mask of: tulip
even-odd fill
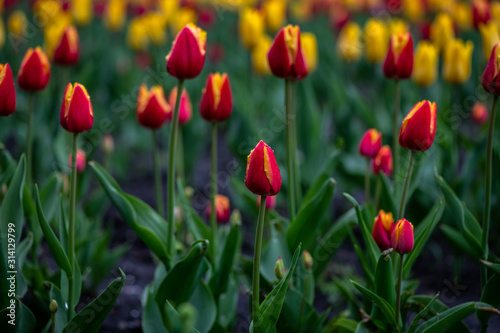
[[[267,54],[272,44],[272,40],[268,36],[264,35],[260,37],[252,51],[251,56],[253,70],[260,75],[269,75],[271,72],[268,61]]]
[[[244,8],[240,14],[239,25],[239,33],[240,39],[242,43],[246,48],[250,50],[254,48],[257,44],[260,38],[264,35],[265,31],[265,25],[264,18],[262,14],[259,10],[247,7],[248,8]]]
[[[498,27],[495,23],[490,21],[490,22],[486,24],[480,23],[479,26],[480,33],[481,33],[483,49],[483,54],[486,61],[488,60],[495,45],[500,42],[499,32],[498,31]]]
[[[431,43],[427,41],[423,40],[417,46],[415,54],[414,65],[414,69],[412,77],[413,81],[420,86],[425,87],[430,85],[436,81],[438,68],[438,52],[435,46]]]
[[[28,25],[28,21],[24,12],[20,10],[16,10],[11,14],[10,15],[7,21],[7,29],[10,35],[11,34],[17,38],[23,38],[26,36],[27,32]]]
[[[457,84],[462,84],[469,79],[471,71],[471,63],[472,53],[474,45],[471,41],[464,42],[459,39],[452,39],[447,45],[444,50],[443,65],[443,77],[448,83]]]
[[[11,114],[15,111],[16,103],[16,94],[14,85],[13,76],[9,63],[3,64],[0,63],[0,116],[7,116]]]
[[[103,153],[107,155],[112,153],[114,150],[115,145],[114,144],[114,140],[112,135],[110,134],[105,134],[103,138],[102,147],[102,149]]]
[[[148,25],[144,22],[143,18],[139,17],[131,20],[130,24],[128,25],[127,36],[127,43],[132,50],[137,51],[145,51],[148,49],[150,40],[149,37]]]
[[[77,173],[82,173],[85,171],[86,167],[87,160],[86,159],[86,155],[84,151],[80,149],[77,150],[76,159],[76,167]],[[68,161],[68,165],[71,170],[72,164],[72,152],[69,156]]]
[[[302,263],[305,269],[308,271],[313,267],[313,259],[311,255],[308,251],[303,251],[302,258]]]
[[[267,196],[266,198],[266,202],[265,207],[266,211],[270,210],[274,210],[276,206],[276,196]],[[259,194],[257,197],[257,207],[260,208],[261,197]]]
[[[402,2],[403,12],[404,14],[410,21],[415,22],[419,22],[425,14],[425,10],[424,6],[423,1],[417,0],[403,0]]]
[[[231,215],[230,202],[228,197],[221,195],[216,195],[215,198],[215,203],[216,219],[217,223],[226,224],[229,220]],[[206,210],[206,214],[207,218],[210,218],[211,214],[211,206],[210,202],[207,206]]]
[[[436,131],[436,103],[424,100],[416,104],[407,115],[404,119],[401,128],[399,136],[399,142],[401,146],[407,149],[417,151],[426,151],[433,143]]]
[[[384,210],[380,210],[378,214],[374,220],[374,224],[372,232],[372,236],[375,242],[380,249],[380,250],[384,251],[391,248],[391,235],[393,231],[394,227],[394,220],[393,216],[391,212],[386,213]]]
[[[305,56],[301,46],[300,33],[300,28],[297,26],[288,25],[280,30],[275,39],[268,53],[268,60],[269,66],[273,74],[279,78],[299,80],[307,76],[307,66]]]
[[[93,9],[92,0],[72,0],[70,4],[70,9],[74,19],[77,24],[81,26],[84,26],[89,24],[92,18],[93,14]]]
[[[187,25],[193,25],[197,21],[197,17],[196,13],[192,8],[186,7],[182,7],[175,11],[175,15],[171,16],[170,26],[173,32],[177,34]]]
[[[110,0],[107,4],[104,15],[104,23],[107,28],[112,32],[116,32],[120,31],[123,27],[125,23],[126,17],[126,7],[127,3],[123,0]]]
[[[69,26],[65,28],[59,41],[54,50],[53,59],[56,64],[63,65],[68,65],[70,66],[75,64],[78,62],[80,54],[80,46],[78,33],[77,29],[73,26]]]
[[[20,66],[17,79],[19,87],[24,90],[31,91],[39,91],[45,89],[49,81],[51,73],[50,68],[50,64],[47,56],[40,47],[36,47],[35,49],[29,48],[25,54]]]
[[[192,24],[188,24],[181,30],[174,40],[172,48],[166,58],[167,62],[167,72],[180,80],[194,78],[201,73],[205,60],[206,50],[206,32]]]
[[[363,136],[359,145],[359,152],[362,156],[371,158],[375,157],[378,153],[381,147],[381,142],[382,134],[375,129],[368,129]]]
[[[393,161],[391,148],[387,145],[383,145],[378,154],[373,158],[372,163],[372,169],[373,173],[377,175],[381,172],[388,176],[392,175],[393,169]]]
[[[281,190],[281,175],[272,149],[262,141],[260,141],[247,157],[247,163],[245,181],[247,188],[252,192],[258,195],[265,196],[274,196]]]
[[[266,23],[268,28],[270,32],[275,32],[282,27],[285,22],[286,16],[286,0],[266,0],[263,4],[262,8],[264,13]]]
[[[179,125],[183,125],[187,123],[191,120],[192,116],[192,106],[188,92],[184,88],[180,99],[179,113]],[[174,87],[170,92],[168,98],[168,105],[175,105],[176,100],[177,96],[177,87]],[[171,121],[174,113],[170,112],[167,115],[167,121]]]
[[[4,23],[2,18],[0,15],[0,50],[2,49],[5,43],[5,32]]]
[[[395,18],[389,22],[389,34],[390,36],[395,35],[407,33],[409,31],[409,27],[407,23],[401,19]]]
[[[316,36],[312,33],[302,33],[300,38],[301,40],[301,46],[303,50],[306,61],[307,71],[309,74],[315,71],[317,67],[318,63],[318,50]]]
[[[413,225],[407,220],[403,218],[398,221],[392,232],[391,237],[391,244],[394,250],[398,253],[402,254],[406,254],[412,251],[414,244]]]
[[[447,43],[454,38],[454,32],[453,21],[450,15],[446,13],[441,13],[436,16],[434,21],[430,27],[430,37],[433,42],[438,50],[443,51]]]
[[[205,88],[203,89],[200,107],[201,117],[208,121],[223,122],[231,115],[233,103],[232,100],[232,96],[229,78],[226,73],[220,74],[216,73],[214,74],[210,74],[207,80]]]
[[[452,15],[454,20],[458,25],[460,29],[465,30],[466,30],[470,29],[472,21],[472,12],[469,4],[465,2],[457,2],[453,4]]]
[[[406,79],[412,76],[414,58],[413,51],[413,41],[412,36],[408,33],[400,33],[402,34],[392,35],[389,42],[389,49],[383,65],[383,71],[385,76],[390,79]]]
[[[381,21],[375,18],[371,18],[366,22],[364,30],[364,34],[366,50],[366,56],[368,60],[373,63],[377,63],[381,62],[384,58],[387,52],[388,42],[389,39],[387,26]]]
[[[274,271],[276,278],[280,281],[285,277],[285,273],[284,264],[282,259],[280,255],[275,265]]]
[[[362,54],[361,35],[361,29],[357,24],[353,22],[349,22],[343,27],[339,34],[337,42],[337,51],[340,57],[344,60],[349,62],[353,62],[359,60]]]
[[[482,103],[481,102],[477,102],[473,105],[471,115],[472,115],[472,119],[476,124],[481,125],[482,125],[488,121],[488,117],[489,115],[487,107]]]
[[[487,0],[474,0],[472,4],[472,22],[475,29],[479,28],[479,24],[481,23],[485,24],[489,22],[491,17],[490,6]]]
[[[92,127],[94,118],[93,111],[89,96],[85,87],[78,83],[73,84],[69,83],[68,84],[65,91],[60,113],[60,123],[63,128],[69,132],[75,133],[79,133],[87,131]]]
[[[500,53],[499,46],[500,44],[496,44],[493,48],[488,62],[482,76],[482,85],[485,90],[490,93],[496,96],[500,96],[500,78],[499,74],[500,68],[499,64],[500,62]]]
[[[167,119],[168,116],[171,112],[171,106],[166,102],[162,86],[161,85],[155,86],[148,90],[146,85],[142,84],[138,94],[136,110],[137,110],[137,116],[138,122],[143,126],[155,130],[161,127]]]
[[[173,16],[175,16],[178,10],[180,0],[160,0],[158,1],[160,9],[166,21],[170,21]]]
[[[166,31],[166,23],[164,19],[160,13],[152,12],[142,16],[145,24],[148,30],[148,36],[150,40],[154,45],[158,47],[164,45],[167,39],[165,29]]]
[[[500,2],[495,1],[495,2],[490,3],[491,18],[494,23],[499,27],[500,27]]]

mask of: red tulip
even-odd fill
[[[273,43],[267,55],[270,69],[273,74],[279,78],[300,80],[306,77],[308,73],[307,71],[306,58],[301,47],[300,36],[300,30],[299,26],[288,25],[280,30]]]
[[[64,30],[60,40],[54,51],[53,59],[55,63],[60,65],[67,66],[75,65],[78,61],[80,56],[80,46],[79,37],[77,29],[73,26],[68,26]]]
[[[393,159],[391,149],[389,146],[386,145],[381,147],[380,151],[378,153],[372,161],[372,169],[374,174],[378,174],[382,172],[389,177],[393,171]]]
[[[45,89],[49,81],[51,73],[50,68],[50,63],[47,56],[40,47],[36,47],[35,49],[29,48],[23,58],[18,74],[18,84],[21,89],[29,91],[39,91]]]
[[[389,49],[383,65],[383,71],[385,76],[390,79],[407,79],[411,77],[413,69],[414,56],[413,53],[413,40],[410,33],[407,32],[394,35],[391,36],[389,43]]]
[[[267,196],[266,199],[265,209],[268,210],[274,210],[276,206],[276,196]],[[261,197],[259,194],[257,197],[257,205],[258,209],[260,207]]]
[[[0,64],[0,116],[7,116],[11,114],[15,111],[16,103],[16,94],[14,85],[13,76],[9,63],[4,64]]]
[[[391,248],[391,235],[393,231],[394,227],[394,220],[393,216],[391,212],[387,213],[381,209],[378,214],[375,218],[372,232],[372,236],[378,247],[383,251]]]
[[[86,167],[86,155],[84,151],[80,149],[77,150],[76,161],[76,165],[77,173],[82,173],[85,171]],[[72,166],[72,152],[69,156],[68,161],[68,165],[70,169]]]
[[[481,125],[487,122],[488,121],[489,113],[487,108],[484,104],[480,102],[476,102],[473,107],[472,110],[472,119],[476,124]]]
[[[405,254],[409,253],[413,249],[414,243],[413,225],[410,222],[403,218],[403,219],[399,220],[394,228],[392,232],[391,239],[391,243],[393,250],[401,254]]]
[[[165,99],[163,89],[161,85],[155,86],[148,90],[146,85],[142,84],[139,91],[136,109],[138,122],[143,126],[154,130],[161,127],[167,119],[168,114],[171,112],[171,108]]]
[[[400,145],[406,149],[418,151],[425,151],[431,146],[434,140],[436,131],[436,115],[437,111],[436,107],[436,103],[424,100],[416,104],[404,119],[400,130],[399,139]]]
[[[486,24],[490,21],[491,15],[490,5],[489,5],[488,1],[482,0],[474,0],[472,6],[472,13],[473,25],[477,30],[478,28],[480,23]]]
[[[485,90],[490,93],[496,95],[500,95],[500,76],[498,75],[500,70],[500,51],[499,46],[500,44],[496,44],[493,48],[490,58],[483,73],[482,80],[482,85]]]
[[[230,203],[229,199],[225,196],[221,195],[216,195],[215,197],[215,201],[216,219],[218,223],[222,223],[223,224],[228,222],[230,218],[231,212],[230,207]],[[206,214],[207,218],[210,218],[211,212],[211,203],[209,202],[206,209]]]
[[[166,56],[167,64],[167,72],[178,79],[189,79],[197,77],[201,72],[204,66],[206,51],[206,32],[192,24],[187,24],[178,34],[175,39],[170,53]]]
[[[192,116],[192,105],[189,96],[185,88],[183,90],[180,101],[179,114],[179,125],[183,125],[187,123],[191,120]],[[177,96],[177,87],[174,87],[170,92],[168,99],[168,101],[172,108],[175,107],[176,100]],[[167,120],[170,121],[172,120],[173,112],[169,112],[167,115]]]
[[[217,73],[213,74],[210,74],[207,80],[205,89],[203,91],[200,107],[201,116],[206,120],[220,122],[225,121],[230,115],[232,111],[232,96],[229,78],[226,73],[222,74]]]
[[[79,133],[87,131],[93,126],[93,111],[89,96],[85,87],[78,83],[72,84],[68,82],[65,92],[63,101],[60,112],[60,125],[66,130],[73,133]]]
[[[361,156],[374,158],[377,155],[381,147],[381,142],[382,134],[375,129],[369,129],[363,136],[358,149]]]
[[[265,196],[273,196],[277,194],[281,187],[281,175],[272,149],[261,140],[254,149],[250,153],[247,158],[247,164],[245,182],[246,185],[249,190],[258,195]]]

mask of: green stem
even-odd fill
[[[70,265],[72,272],[71,276],[68,276],[68,322],[74,315],[74,303],[73,296],[74,292],[73,275],[75,264],[74,262],[75,258],[74,254],[75,250],[75,213],[76,197],[77,175],[77,145],[78,133],[74,133],[73,137],[72,158],[71,171],[70,202],[69,213],[69,223],[68,246],[68,256]]]
[[[32,163],[33,165],[32,158],[32,125],[33,121],[34,99],[34,93],[30,93],[29,96],[28,112],[27,119],[27,139],[26,144],[27,166],[27,180],[28,188],[31,194],[33,181]]]
[[[168,185],[168,229],[167,246],[172,259],[175,253],[175,244],[174,231],[175,219],[174,215],[175,203],[175,168],[176,146],[178,128],[179,112],[180,102],[183,89],[184,80],[179,80],[177,88],[176,104],[174,110],[171,127],[169,151]]]
[[[394,108],[394,112],[393,116],[394,118],[393,122],[394,126],[393,131],[393,148],[394,156],[393,173],[397,178],[397,171],[399,160],[399,145],[398,140],[400,123],[399,125],[400,103],[400,95],[399,82],[397,78],[395,81],[395,89]]]
[[[176,177],[184,180],[184,147],[183,142],[182,127],[179,127],[178,137],[177,152],[178,153],[177,160],[177,170]]]
[[[496,104],[499,96],[494,96],[492,104],[492,108],[490,114],[488,136],[487,142],[486,157],[485,186],[485,196],[484,207],[483,220],[482,246],[484,250],[484,260],[488,260],[489,250],[488,245],[489,227],[490,223],[491,205],[491,192],[492,170],[493,141],[495,121],[496,111]],[[484,287],[486,283],[487,279],[487,271],[485,266],[484,268],[481,277],[482,286]]]
[[[151,131],[152,135],[153,145],[154,169],[155,188],[156,200],[156,207],[158,212],[161,216],[165,216],[165,212],[163,202],[163,194],[161,171],[160,149],[158,143],[157,137],[157,133],[154,129],[153,131]]]
[[[51,333],[55,333],[55,313],[51,313]]]
[[[377,178],[375,193],[375,203],[374,201],[375,206],[375,210],[377,210],[379,206],[380,201],[380,197],[382,184],[382,180],[381,175],[378,175]]]
[[[404,254],[401,254],[400,257],[398,268],[398,277],[396,291],[396,308],[395,317],[398,329],[398,331],[400,331],[399,326],[400,310],[401,294],[402,276],[403,268]]]
[[[285,83],[286,124],[286,140],[287,162],[288,190],[289,218],[291,222],[295,217],[296,212],[295,181],[295,174],[294,170],[295,162],[295,154],[293,141],[294,123],[293,105],[292,98],[293,100],[292,91],[292,86],[293,84],[291,80],[286,80]]]
[[[216,247],[217,241],[217,227],[216,214],[215,199],[217,192],[217,184],[216,180],[217,176],[217,123],[212,121],[212,132],[211,155],[211,193],[210,197],[211,211],[210,219],[211,231],[211,242],[210,247],[213,261],[215,261],[217,252]]]
[[[366,162],[365,179],[365,199],[366,203],[370,203],[371,199],[370,198],[370,158],[366,158]]]
[[[299,325],[298,332],[301,332],[302,324],[302,319],[306,301],[306,298],[309,286],[309,272],[306,272],[307,275],[304,284],[304,288],[302,297],[300,310],[299,315]]]
[[[259,311],[259,297],[260,289],[259,291],[260,267],[261,251],[263,231],[265,212],[266,214],[265,206],[266,200],[266,196],[261,196],[261,200],[260,204],[258,220],[256,234],[254,250],[253,277],[252,284],[252,319],[255,326],[260,316]]]
[[[295,197],[295,202],[297,206],[302,200],[300,176],[299,162],[298,164],[297,152],[298,148],[297,141],[296,115],[295,110],[295,98],[296,84],[294,80],[289,80],[289,102],[288,106],[290,110],[291,120],[290,118],[291,123],[292,135],[291,139],[292,145],[293,163],[293,173]]]
[[[410,160],[406,174],[404,182],[404,185],[400,204],[398,216],[398,220],[404,217],[406,200],[407,193],[409,188],[409,183],[410,185],[412,171],[414,164],[416,152],[412,150],[411,153]]]

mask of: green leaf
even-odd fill
[[[376,304],[384,315],[386,321],[395,332],[397,325],[395,319],[395,314],[392,306],[384,299],[368,289],[362,286],[356,282],[351,280],[351,283],[360,291],[362,295],[370,300]]]
[[[28,289],[26,281],[27,279],[23,273],[23,269],[26,257],[33,244],[33,233],[29,231],[27,237],[17,246],[16,251],[16,283],[17,281],[16,296],[19,297],[23,297]]]
[[[375,293],[380,297],[388,302],[391,307],[395,307],[396,294],[395,293],[395,286],[394,282],[393,275],[392,261],[390,255],[381,254],[378,261],[375,273]],[[372,310],[371,317],[374,323],[380,328],[387,329],[387,322],[384,314],[379,307],[375,304]]]
[[[79,331],[87,333],[97,333],[102,325],[108,314],[112,308],[125,283],[125,275],[121,269],[119,269],[121,277],[117,278],[109,284],[107,288],[95,299],[81,310],[63,329],[63,333],[69,333]]]
[[[491,262],[486,262],[488,261],[481,260],[481,263],[497,274],[500,274],[500,264],[496,264]]]
[[[385,211],[394,213],[397,212],[398,208],[394,199],[395,195],[393,194],[393,190],[391,186],[390,181],[384,173],[380,173],[379,178],[380,176],[380,181],[382,185],[381,188],[381,194],[380,198],[379,207]]]
[[[152,284],[149,284],[144,291],[142,305],[143,313],[141,321],[141,327],[144,333],[168,333],[162,322],[162,318],[160,312],[160,310],[154,299],[154,288]]]
[[[34,333],[36,328],[36,319],[34,315],[28,307],[22,302],[18,298],[10,300],[15,300],[12,307],[15,307],[15,313],[14,318],[10,316],[11,310],[10,308],[6,308],[0,311],[0,318],[3,318],[0,321],[0,331],[7,333]],[[11,323],[10,321],[14,319]]]
[[[6,183],[11,178],[14,173],[16,166],[15,162],[12,157],[8,151],[2,143],[0,143],[0,186],[1,186]]]
[[[212,327],[215,322],[217,314],[217,306],[210,290],[204,282],[200,280],[198,284],[190,298],[189,301],[197,310],[197,318],[195,327],[199,332],[204,333],[208,333]]]
[[[438,292],[427,304],[415,317],[409,327],[407,333],[411,333],[415,332],[415,330],[420,322],[420,320],[424,319],[424,317],[426,317],[435,301],[436,301],[439,295],[439,293]]]
[[[257,333],[269,332],[275,327],[281,312],[287,290],[301,252],[301,246],[300,243],[294,254],[289,270],[286,275],[267,296],[259,307],[260,316],[257,323],[251,323],[250,332]]]
[[[210,283],[211,288],[215,296],[217,296],[226,292],[228,287],[229,280],[233,270],[235,259],[240,251],[239,249],[241,244],[241,226],[237,224],[232,224],[230,230],[228,235],[227,235],[223,250],[220,255],[218,268]]]
[[[454,228],[444,224],[443,223],[440,227],[443,232],[448,240],[457,248],[464,253],[465,253],[474,259],[481,258],[483,255],[483,251],[476,247],[470,246],[465,236],[458,230]]]
[[[487,282],[483,288],[481,298],[481,302],[489,304],[496,308],[500,306],[500,274],[494,274]],[[476,311],[477,317],[484,327],[487,327],[491,314],[490,312],[482,311]]]
[[[123,218],[134,231],[155,254],[168,266],[170,259],[170,254],[167,245],[167,236],[168,232],[167,223],[155,210],[139,199],[133,196],[127,194],[122,191],[116,182],[107,172],[107,171],[95,162],[90,162],[89,164],[95,173],[104,190]]]
[[[318,234],[318,227],[322,217],[327,210],[333,198],[335,183],[334,179],[329,177],[323,184],[314,197],[305,204],[298,213],[294,220],[291,222],[286,234],[287,245],[290,252],[300,243],[304,244],[304,248],[312,252],[316,243],[316,239]]]
[[[55,300],[58,305],[58,309],[55,315],[55,332],[58,333],[62,332],[63,328],[67,325],[67,310],[65,305],[65,301],[59,288],[50,282],[51,287],[50,290],[50,300]]]
[[[51,221],[54,217],[59,204],[61,188],[62,184],[62,179],[60,174],[54,173],[40,190],[40,195],[41,207],[43,207],[43,211],[45,214],[47,221]]]
[[[286,234],[284,233],[276,237],[272,237],[268,244],[264,248],[262,252],[261,264],[260,268],[260,272],[262,276],[267,282],[271,283],[277,280],[274,270],[276,262],[280,256],[284,262],[288,262],[291,260],[292,256],[288,249],[286,242]]]
[[[189,231],[192,233],[195,240],[206,239],[210,239],[210,230],[205,222],[201,218],[194,210],[189,203],[185,195],[184,186],[180,177],[177,181],[178,195],[179,201],[187,223]]]
[[[300,209],[301,209],[314,198],[324,185],[324,183],[330,179],[331,167],[336,158],[340,155],[340,150],[336,150],[330,154],[324,164],[319,174],[316,178],[314,182],[309,188],[304,197],[301,204]]]
[[[290,287],[287,292],[281,315],[278,324],[278,331],[283,332],[289,332],[312,333],[321,331],[318,326],[319,322],[323,320],[318,314],[312,305],[305,301],[302,306],[303,296],[302,291],[294,287]]]
[[[344,333],[354,333],[358,324],[358,322],[351,319],[345,318],[335,318],[335,319],[331,321],[328,325],[328,329],[332,328],[331,329],[335,332]]]
[[[234,321],[237,314],[238,303],[239,293],[239,286],[234,277],[230,277],[227,290],[224,294],[219,295],[218,302],[217,300],[218,312],[217,321],[223,328],[227,329],[231,326]]]

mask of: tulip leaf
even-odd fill
[[[193,292],[188,302],[195,307],[197,311],[197,315],[195,327],[200,333],[208,333],[212,327],[215,322],[217,314],[217,306],[214,299],[212,293],[204,281],[199,280],[197,286]]]
[[[341,317],[339,318],[335,318],[328,323],[327,327],[332,329],[333,332],[350,333],[354,333],[356,330],[357,325],[358,327],[358,322],[354,320],[346,318]]]
[[[142,299],[142,305],[143,313],[141,321],[141,328],[144,333],[168,333],[167,329],[163,325],[160,313],[160,310],[154,300],[154,287],[152,283],[145,288]]]
[[[439,295],[439,293],[438,292],[427,304],[415,317],[411,323],[407,331],[407,333],[414,333],[420,322],[420,320],[424,319],[426,317],[435,301],[436,301]]]
[[[486,284],[483,288],[481,296],[481,302],[489,304],[497,309],[500,305],[500,297],[498,297],[500,294],[500,274],[495,274],[490,278],[489,278]],[[483,327],[487,327],[489,320],[491,316],[491,312],[483,311],[476,311],[477,316]]]
[[[8,322],[14,318],[9,316],[11,310],[9,308],[5,308],[0,311],[0,318],[3,318],[0,321],[0,332],[17,333],[32,333],[36,332],[36,319],[34,315],[28,307],[22,302],[17,297],[14,302],[15,310],[15,317],[14,324]]]
[[[395,319],[395,314],[393,308],[386,300],[375,293],[357,283],[357,282],[351,280],[351,283],[360,291],[363,296],[367,298],[373,302],[378,306],[382,313],[385,317],[386,322],[389,324],[393,331],[396,331],[397,325]]]
[[[28,287],[26,281],[27,279],[23,271],[24,264],[29,251],[33,245],[33,234],[30,230],[27,235],[16,247],[16,283],[17,281],[16,296],[18,297],[22,297],[27,293]]]
[[[2,143],[0,143],[0,186],[4,185],[11,178],[14,173],[16,169],[16,165],[15,162],[12,157],[8,151]]]
[[[379,178],[377,181],[381,182],[381,193],[379,205],[380,209],[382,209],[387,212],[391,212],[396,215],[398,208],[394,199],[393,189],[392,189],[389,178],[383,173],[380,173]]]
[[[166,221],[153,209],[141,200],[133,196],[127,194],[123,192],[117,183],[102,166],[95,162],[90,162],[89,164],[95,173],[98,180],[108,196],[119,212],[125,221],[144,242],[159,258],[164,263],[168,266],[170,259],[170,255],[167,244],[168,227]]]
[[[482,250],[476,247],[470,246],[470,245],[464,235],[458,230],[454,228],[444,224],[443,223],[440,227],[443,232],[448,240],[457,248],[464,253],[465,253],[474,259],[481,258],[483,254]]]
[[[266,245],[263,250],[262,253],[260,272],[262,276],[267,282],[271,283],[277,279],[274,270],[276,262],[280,256],[284,262],[288,262],[292,259],[292,255],[288,249],[286,242],[286,234],[282,233],[281,235],[270,238],[272,239]],[[276,234],[274,231],[270,234]]]
[[[49,295],[51,300],[55,300],[58,305],[58,309],[55,315],[55,333],[60,333],[63,329],[67,322],[67,309],[65,305],[65,301],[60,290],[55,284],[49,283],[51,287]]]
[[[394,285],[393,272],[392,261],[390,255],[381,254],[378,261],[375,273],[375,294],[387,301],[390,306],[394,308],[396,298]],[[385,330],[388,328],[386,319],[384,314],[375,303],[372,309],[371,317],[374,323],[379,327]]]
[[[497,274],[499,274],[500,276],[500,264],[496,263],[489,262],[487,261],[481,260],[481,263]]]
[[[232,275],[228,283],[227,291],[223,294],[219,295],[217,302],[218,310],[218,314],[217,323],[223,327],[227,329],[231,326],[234,321],[237,314],[237,307],[239,295],[239,286]]]
[[[192,233],[195,240],[206,239],[210,239],[210,231],[207,225],[199,216],[193,209],[189,203],[185,195],[183,181],[179,178],[177,182],[178,194],[180,204],[188,226],[189,231]]]
[[[215,296],[217,296],[226,292],[228,287],[230,277],[233,271],[234,263],[239,251],[241,243],[241,226],[237,224],[232,224],[229,233],[226,238],[223,251],[220,253],[220,257],[218,261],[218,267],[210,283],[211,288]]]
[[[114,305],[125,283],[125,275],[121,269],[119,271],[121,276],[112,281],[108,286],[99,296],[86,306],[71,319],[63,329],[63,333],[67,333],[81,331],[87,333],[97,333],[102,325],[108,314]]]
[[[49,179],[40,190],[39,195],[41,203],[41,207],[43,207],[43,211],[45,215],[47,221],[52,221],[54,217],[58,207],[60,198],[60,194],[62,183],[62,179],[60,174],[54,173]]]
[[[269,332],[274,329],[281,313],[281,312],[289,284],[301,253],[301,244],[299,244],[293,256],[290,267],[286,275],[267,296],[259,307],[259,311],[260,315],[257,323],[252,322],[250,326],[250,332],[257,333]]]

